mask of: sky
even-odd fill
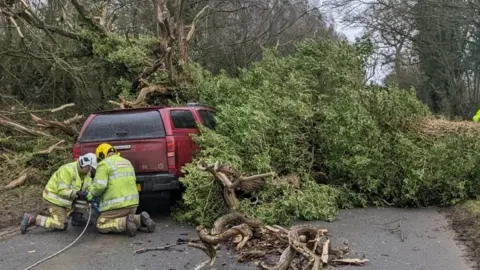
[[[332,1],[330,0],[310,0],[312,5],[319,7],[322,13],[334,20],[333,24],[334,23],[336,31],[345,35],[345,36],[350,42],[354,42],[356,37],[361,37],[363,33],[364,29],[361,27],[351,27],[346,25],[341,22],[342,15],[337,11],[332,10],[328,8],[323,7],[322,4],[327,1]],[[381,67],[376,67],[375,72],[375,76],[368,81],[373,81],[379,84],[383,84],[382,82],[384,78],[389,70]]]

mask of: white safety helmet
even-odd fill
[[[97,166],[97,161],[96,157],[94,153],[88,153],[79,157],[79,163],[81,167],[84,167],[89,165],[94,169],[96,170]]]

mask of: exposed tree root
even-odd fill
[[[328,230],[320,229],[310,225],[297,225],[288,230],[279,226],[266,226],[260,221],[238,212],[239,202],[235,194],[235,190],[250,191],[261,188],[265,182],[264,178],[274,176],[274,173],[269,173],[251,176],[244,176],[227,166],[218,163],[212,164],[197,163],[200,169],[212,173],[224,186],[224,196],[225,202],[230,211],[216,220],[210,232],[203,226],[197,226],[197,233],[202,244],[190,242],[188,246],[200,249],[210,257],[210,266],[215,263],[218,246],[225,243],[239,253],[237,261],[254,261],[259,268],[271,270],[302,269],[310,269],[317,270],[329,265],[340,264],[363,265],[369,261],[365,259],[346,259],[342,257],[348,253],[348,248],[336,249],[332,248],[330,240],[327,236]]]

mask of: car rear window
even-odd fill
[[[203,123],[203,125],[210,129],[215,130],[216,123],[215,122],[215,117],[214,119],[215,114],[213,111],[205,110],[200,110],[198,111]]]
[[[187,110],[172,110],[171,109],[170,114],[173,124],[175,128],[184,129],[196,129],[197,127],[196,122],[193,115],[191,111]]]
[[[165,137],[165,131],[161,117],[158,111],[144,111],[140,112],[128,112],[96,115],[90,122],[79,139],[79,142],[90,142],[135,139],[146,139],[161,138]]]

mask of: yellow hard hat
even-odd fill
[[[101,143],[96,149],[95,154],[97,158],[98,161],[100,161],[104,159],[110,153],[115,153],[117,152],[115,148],[111,145],[107,143]]]

